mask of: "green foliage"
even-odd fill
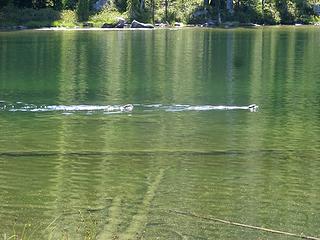
[[[31,26],[34,22],[39,21],[43,23],[47,23],[45,25],[60,18],[60,13],[50,8],[46,8],[38,10],[37,10],[30,8],[24,8],[22,9],[11,6],[8,6],[3,8],[1,12],[1,16],[5,19],[4,22],[14,23],[17,25],[28,25],[29,22],[31,22]]]
[[[276,7],[278,10],[280,14],[281,22],[283,24],[291,24],[295,22],[296,12],[296,7],[295,3],[289,0],[277,0],[276,3]]]
[[[317,22],[317,17],[313,10],[313,4],[320,4],[320,0],[233,0],[233,12],[227,11],[227,0],[112,0],[109,7],[99,12],[93,12],[90,8],[96,0],[0,0],[0,9],[3,7],[0,14],[0,25],[15,24],[31,26],[52,24],[55,26],[76,26],[77,22],[88,21],[92,22],[96,26],[100,26],[104,23],[115,23],[117,17],[122,16],[126,18],[130,21],[135,19],[144,22],[152,22],[154,13],[155,22],[163,22],[167,21],[171,23],[177,22],[190,23],[203,23],[209,19],[217,21],[220,16],[223,21],[227,21],[250,22],[263,24],[279,24],[312,23]],[[72,12],[63,12],[67,10],[74,10]],[[166,2],[168,7],[166,12]],[[76,11],[76,19],[74,19],[75,13]]]
[[[114,0],[115,7],[119,10],[117,11],[124,12],[127,10],[127,0]]]
[[[176,14],[175,18],[176,17],[175,21],[187,23],[193,23],[202,22],[204,19],[205,15],[194,16],[196,15],[193,14],[198,11],[203,11],[202,2],[204,2],[200,0],[197,1],[177,1],[175,5],[174,6],[174,11]]]
[[[144,22],[150,22],[151,20],[152,15],[151,10],[151,5],[147,5],[141,4],[141,0],[127,0],[127,14],[130,21],[131,19],[131,21],[135,19],[136,20]]]
[[[94,24],[95,27],[101,27],[104,23],[113,24],[117,23],[117,17],[121,16],[125,18],[126,18],[126,15],[119,12],[114,8],[106,8],[101,11],[89,17],[89,21]]]
[[[77,16],[75,12],[76,11],[67,10],[63,10],[60,15],[60,19],[53,22],[52,25],[52,26],[57,27],[74,27],[78,25],[77,20]]]
[[[249,23],[247,22],[261,23],[261,21],[263,13],[263,9],[261,1],[240,1],[238,5],[235,6],[234,11],[234,15],[230,16],[230,14],[226,16],[228,20],[236,20],[240,22]]]
[[[51,27],[52,23],[53,22],[47,21],[30,21],[26,23],[23,25],[29,28],[38,28],[47,27]]]
[[[272,3],[265,3],[263,10],[263,22],[266,24],[279,24],[281,20],[280,12],[278,10],[275,6],[275,4],[271,2]]]
[[[9,4],[9,0],[0,0],[0,9],[5,6]]]
[[[77,6],[77,0],[62,0],[62,8],[66,10],[75,10]]]
[[[195,23],[204,21],[205,15],[203,15],[195,16],[194,13],[198,11],[202,11],[204,10],[203,5],[203,0],[183,1],[179,0],[181,1],[175,0],[177,1],[169,1],[167,16],[167,21],[170,23],[178,22],[189,23]],[[156,5],[157,7],[156,11],[155,20],[157,22],[165,22],[166,20],[165,9],[163,1],[162,3]]]

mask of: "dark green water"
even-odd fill
[[[0,32],[0,235],[24,234],[26,239],[210,239],[289,239],[291,238],[178,214],[171,210],[184,211],[217,218],[294,233],[320,237],[320,43],[320,28],[275,28],[220,30],[189,29],[183,30],[129,31],[52,31]],[[116,106],[128,103],[135,104],[132,112],[109,112],[98,110],[77,111],[78,105],[102,106],[109,105]],[[231,110],[207,110],[204,105],[246,106],[253,103],[259,105],[258,113],[241,109]],[[58,106],[75,106],[72,111],[57,111]],[[202,111],[190,110],[189,106],[199,106]],[[57,106],[50,111],[41,111],[49,106]]]

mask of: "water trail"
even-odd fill
[[[179,104],[165,105],[158,103],[160,104],[134,104],[134,106],[136,106],[141,109],[145,111],[164,111],[171,112],[192,111],[201,111],[222,110],[248,110],[251,112],[255,112],[258,110],[259,106],[255,104],[251,104],[246,106],[238,106],[218,105],[195,105]]]
[[[29,104],[21,102],[11,103],[6,102],[2,100],[0,102],[0,111],[15,112],[61,112],[64,114],[68,114],[76,112],[85,112],[89,115],[99,112],[103,112],[105,114],[119,113],[128,112],[132,112],[134,108],[140,111],[146,112],[159,111],[171,112],[194,111],[202,111],[225,110],[248,110],[251,112],[256,112],[259,107],[255,104],[244,106],[213,105],[198,105],[176,104],[167,105],[161,104],[137,104],[115,105],[42,105],[38,106],[34,104]]]
[[[21,102],[12,103],[8,103],[4,101],[0,101],[0,111],[15,112],[63,112],[64,114],[70,112],[84,112],[91,113],[96,112],[113,113],[130,112],[134,109],[132,104],[120,105],[42,105],[38,106],[34,104],[30,104]]]

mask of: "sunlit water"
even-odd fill
[[[289,27],[284,28],[235,29],[231,30],[195,29],[178,30],[85,32],[78,31],[54,32],[47,31],[0,32],[0,233],[9,236],[23,233],[27,239],[118,239],[290,239],[286,236],[252,230],[179,214],[175,211],[191,212],[201,216],[216,218],[300,234],[320,237],[320,67],[320,28]],[[258,106],[254,111],[250,111],[250,104]],[[132,103],[130,111],[123,107]]]

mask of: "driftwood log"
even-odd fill
[[[298,238],[302,239],[315,240],[320,240],[320,238],[309,236],[308,236],[301,234],[290,233],[288,232],[271,229],[267,228],[261,227],[245,224],[239,223],[221,219],[208,216],[199,215],[191,212],[186,212],[175,210],[169,210],[169,212],[170,212],[181,215],[197,218],[209,221],[212,221],[227,224],[235,226],[263,231],[271,233],[284,235]]]

